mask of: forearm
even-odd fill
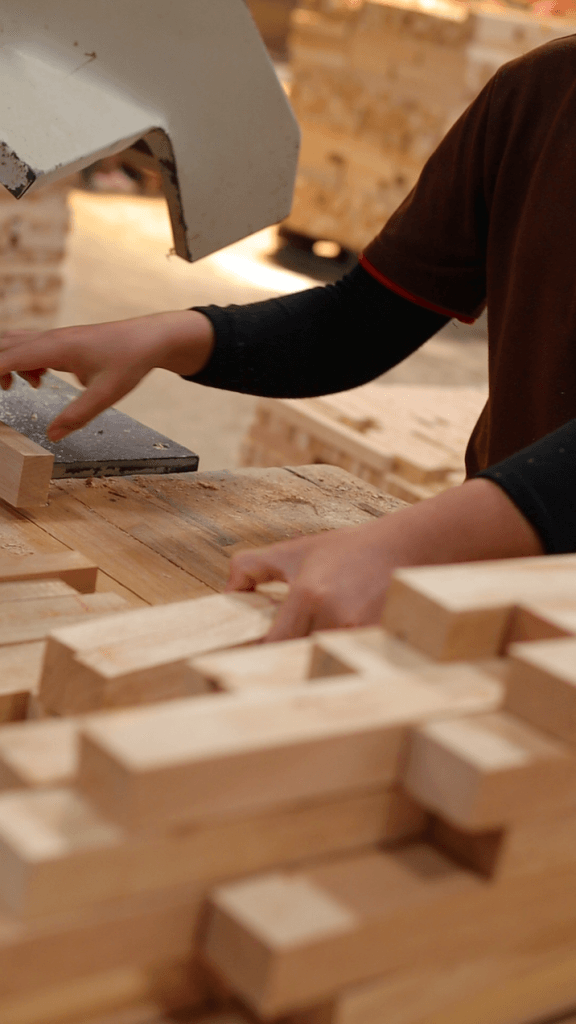
[[[281,298],[240,306],[198,308],[197,312],[210,320],[214,329],[215,343],[211,357],[204,368],[196,374],[182,374],[197,382],[210,386],[270,397],[304,397],[346,390],[372,380],[404,359],[448,322],[448,317],[425,309],[390,291],[359,266],[335,284],[311,289]]]

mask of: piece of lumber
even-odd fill
[[[60,579],[33,580],[29,580],[10,582],[0,582],[0,606],[5,602],[25,601],[52,597],[73,596],[78,593],[74,588]],[[3,611],[0,607],[0,616]]]
[[[21,993],[14,997],[0,1000],[0,1019],[8,1024],[66,1024],[82,1021],[92,1024],[152,1024],[154,1013],[160,1015],[160,1007],[150,1000],[149,984],[146,969],[135,967],[126,967],[93,974],[58,985],[52,985],[32,993]],[[128,1017],[127,1008],[131,1011]]]
[[[375,675],[390,672],[395,675],[399,669],[410,670],[418,670],[431,664],[432,660],[379,627],[365,627],[357,629],[323,631],[313,634],[314,645],[312,658],[311,673],[314,678],[346,672],[367,673]]]
[[[574,1005],[576,998],[576,955],[572,949],[534,954],[530,951],[506,952],[503,956],[479,958],[462,963],[453,961],[441,967],[420,969],[414,964],[408,972],[397,973],[363,985],[355,986],[341,993],[331,1012],[329,1024],[428,1024],[512,1024],[539,1019],[562,1024],[571,1024],[576,1018],[555,1017],[563,1010]]]
[[[241,818],[237,816],[200,827],[181,827],[158,835],[133,838],[105,819],[73,789],[63,788],[11,791],[0,795],[0,900],[21,917],[33,917],[76,909],[146,891],[189,882],[213,883],[227,878],[363,848],[373,843],[392,843],[424,832],[426,815],[403,792],[384,789],[322,800],[303,802],[283,810]]]
[[[299,685],[309,679],[313,647],[312,638],[300,639],[217,652],[193,658],[188,663],[191,684],[198,688],[203,685],[208,689],[229,692],[238,692],[259,687],[277,687]]]
[[[437,660],[468,660],[492,657],[503,653],[507,633],[516,607],[533,601],[554,600],[576,600],[576,555],[557,555],[461,564],[446,566],[429,566],[397,570],[392,578],[383,614],[383,624],[387,630]]]
[[[555,806],[559,814],[576,807],[576,758],[568,747],[518,719],[502,712],[426,723],[412,733],[403,784],[408,792],[428,810],[435,812],[461,828],[470,831],[495,829]]]
[[[0,729],[0,791],[21,787],[56,786],[71,782],[76,773],[79,753],[79,722],[72,719],[48,719],[11,724]]]
[[[31,699],[37,692],[43,661],[45,646],[45,641],[34,642],[0,647],[0,724],[17,721],[28,717]]]
[[[193,937],[198,921],[202,900],[194,886],[173,888],[99,905],[91,910],[40,918],[34,921],[20,921],[7,911],[0,914],[0,1000],[38,991],[97,973],[129,967],[165,962],[178,958],[190,957]]]
[[[51,631],[59,626],[68,625],[85,618],[97,618],[115,611],[119,612],[127,607],[125,600],[115,593],[96,593],[82,594],[74,591],[71,595],[56,597],[47,597],[22,601],[5,602],[0,605],[0,646],[28,643],[45,639]]]
[[[514,714],[559,738],[576,744],[576,638],[567,638],[511,645],[507,681],[505,707]]]
[[[54,459],[53,455],[31,440],[0,421],[0,498],[16,508],[29,508],[47,504]]]
[[[463,697],[450,700],[438,689],[400,672],[395,680],[371,681],[345,677],[287,689],[198,697],[116,712],[112,723],[104,718],[83,728],[78,785],[109,817],[134,828],[177,820],[197,820],[233,811],[242,812],[306,798],[392,782],[396,775],[408,725],[459,711]],[[484,693],[472,709],[468,692],[464,702],[469,710],[487,710]]]
[[[90,593],[95,591],[98,566],[78,552],[70,550],[52,554],[40,554],[17,556],[3,554],[0,558],[0,582],[21,581],[25,580],[60,579],[81,593]]]
[[[417,843],[395,852],[370,853],[294,874],[274,873],[217,887],[210,900],[210,909],[202,952],[233,989],[255,1012],[264,1016],[280,1015],[332,997],[348,984],[406,966],[407,960],[418,964],[421,950],[430,957],[432,941],[436,942],[434,956],[440,964],[450,938],[449,929],[456,923],[468,898],[473,906],[484,884],[429,845]]]
[[[523,604],[515,610],[511,620],[508,633],[506,637],[506,647],[513,643],[534,641],[559,638],[576,634],[576,598],[560,600],[534,601]]]
[[[157,607],[129,610],[121,617],[111,617],[74,628],[53,631],[48,641],[39,694],[40,701],[47,711],[59,714],[70,714],[176,698],[206,687],[202,682],[196,685],[186,662],[192,656],[215,649],[258,640],[268,633],[277,605],[263,594],[247,593],[217,595]]]

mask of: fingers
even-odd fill
[[[270,549],[259,549],[253,551],[243,552],[233,557],[231,561],[229,578],[225,591],[250,591],[255,589],[257,585],[278,580],[287,581],[282,565],[274,564],[270,559]]]
[[[47,434],[50,441],[57,442],[74,431],[80,429],[129,391],[131,386],[128,382],[125,386],[109,374],[104,372],[96,376],[84,392],[64,409],[48,427]]]

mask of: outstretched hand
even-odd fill
[[[315,630],[375,624],[380,620],[390,576],[396,566],[390,552],[382,542],[382,521],[378,520],[360,526],[332,531],[275,544],[268,547],[239,553],[232,560],[227,590],[252,590],[260,584],[276,580],[285,581],[289,586],[289,592],[266,639],[272,641],[304,636]]]
[[[55,442],[85,425],[93,418],[118,401],[136,386],[152,368],[161,367],[186,375],[192,375],[200,370],[209,356],[213,340],[211,325],[201,313],[185,310],[96,325],[62,328],[44,332],[9,331],[0,340],[0,386],[6,391],[12,384],[12,373],[16,372],[36,388],[47,368],[73,373],[86,390],[57,416],[46,431],[49,439]]]

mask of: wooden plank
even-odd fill
[[[95,589],[98,566],[77,551],[65,550],[54,554],[33,554],[20,556],[0,555],[0,582],[7,583],[13,581],[59,579],[81,593],[92,593]]]
[[[33,694],[37,692],[41,673],[45,649],[45,641],[38,641],[24,644],[8,645],[0,647],[0,708],[2,708],[4,698],[10,700],[10,694]],[[3,713],[0,709],[0,721],[8,721],[10,718],[3,718]]]
[[[154,1013],[159,1024],[160,1006],[153,1004],[150,998],[150,985],[146,969],[135,967],[110,970],[76,979],[60,985],[52,985],[32,994],[22,993],[17,996],[0,1001],[0,1019],[7,1024],[65,1024],[69,1022],[87,1021],[91,1024],[105,1024],[105,1019],[101,1015],[105,1013],[109,1024],[114,1024],[110,1013],[123,1007],[124,1024],[153,1024]],[[130,1007],[131,1021],[126,1014],[126,1007]],[[123,1024],[115,1012],[116,1024]]]
[[[331,997],[350,983],[405,966],[407,958],[417,964],[420,951],[426,949],[429,958],[431,941],[436,935],[436,954],[440,963],[451,928],[469,899],[474,903],[482,889],[482,883],[426,844],[411,844],[404,851],[367,854],[303,872],[263,875],[217,888],[209,901],[211,909],[203,944],[204,955],[249,1006],[264,1017],[286,1013]],[[443,922],[440,930],[431,922]]]
[[[0,729],[0,791],[20,787],[57,786],[71,782],[77,771],[79,751],[79,721],[71,719],[50,719],[14,724]]]
[[[260,687],[276,687],[300,685],[310,678],[311,659],[314,645],[310,637],[305,639],[258,645],[254,647],[217,652],[193,658],[189,662],[191,679],[211,689],[233,693]]]
[[[463,696],[449,700],[440,690],[401,673],[392,681],[358,681],[344,677],[282,690],[199,697],[117,712],[112,723],[104,719],[83,729],[79,783],[84,792],[111,818],[134,828],[177,820],[197,821],[224,813],[248,811],[301,799],[391,782],[396,776],[407,725],[460,710]],[[476,699],[476,711],[486,710],[486,696]],[[468,692],[463,703],[471,710]]]
[[[93,593],[84,595],[74,591],[72,595],[24,601],[5,602],[0,605],[0,646],[25,643],[42,640],[47,637],[50,631],[60,625],[70,624],[84,618],[101,617],[107,613],[124,610],[126,606],[124,599],[117,594]]]
[[[36,991],[101,972],[146,964],[159,963],[190,956],[191,943],[198,921],[201,899],[194,887],[185,886],[101,905],[88,912],[65,914],[38,919],[33,922],[22,922],[7,913],[0,915],[0,1000]]]
[[[0,498],[17,508],[27,508],[46,504],[52,475],[54,456],[33,441],[4,423],[0,422]]]
[[[52,579],[10,582],[0,582],[0,605],[6,602],[23,601],[42,598],[68,596],[77,594],[76,590],[60,579]]]
[[[398,570],[393,576],[383,614],[383,624],[390,632],[432,657],[442,661],[493,657],[501,653],[515,608],[531,601],[576,599],[576,555],[559,555],[555,556],[501,560],[445,566],[430,566]]]
[[[12,791],[0,796],[0,899],[19,916],[33,917],[76,909],[146,891],[189,882],[213,883],[227,878],[362,848],[372,843],[391,843],[424,832],[427,816],[407,797],[398,791],[379,790],[323,800],[300,803],[285,810],[241,818],[236,815],[224,821],[132,839],[121,828],[103,819],[93,807],[70,788]]]
[[[388,671],[395,675],[399,669],[417,671],[432,664],[431,659],[396,638],[379,627],[365,627],[356,629],[321,631],[313,635],[314,645],[312,664],[312,673],[316,677],[329,674],[337,674],[334,670],[338,663],[349,671],[383,674]]]
[[[427,809],[437,813],[459,827],[470,831],[495,829],[553,807],[561,814],[571,807],[576,811],[576,758],[568,747],[509,715],[498,713],[431,722],[419,727],[412,734],[403,784],[411,795]]]
[[[42,705],[50,712],[68,714],[180,697],[206,686],[197,685],[186,664],[188,657],[214,649],[259,640],[267,633],[276,610],[276,604],[265,596],[255,593],[212,596],[158,607],[130,610],[120,618],[110,617],[97,623],[84,624],[80,627],[54,631],[48,641],[39,694]]]
[[[336,998],[350,985],[380,977],[390,981],[426,970],[441,979],[457,967],[517,954],[521,965],[528,956],[540,956],[555,966],[564,952],[571,956],[573,986],[575,897],[571,887],[576,869],[572,864],[490,883],[460,869],[431,846],[413,842],[399,849],[340,860],[292,874],[269,874],[217,888],[212,896],[203,946],[204,954],[232,988],[261,1016],[273,1016]],[[337,904],[332,922],[321,914],[326,899]],[[386,1014],[382,1019],[409,1022],[412,1018]],[[317,901],[318,913],[313,913],[313,900]]]
[[[568,638],[513,645],[510,650],[509,671],[506,682],[506,692],[505,707],[513,713],[555,736],[572,743],[576,743],[576,638]]]

